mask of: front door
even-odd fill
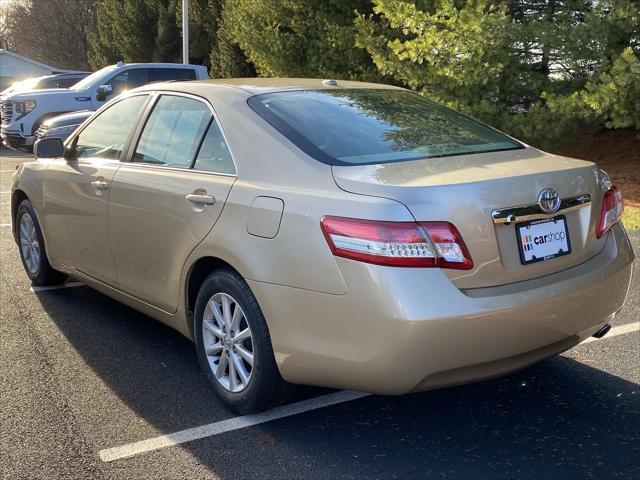
[[[131,162],[124,163],[115,175],[110,190],[109,221],[111,245],[117,269],[119,289],[168,312],[174,312],[177,308],[182,270],[187,257],[197,244],[202,241],[218,219],[235,178],[235,169],[231,156],[209,104],[195,97],[169,94],[159,96],[141,134]]]
[[[47,245],[48,253],[52,259],[105,283],[116,285],[115,266],[109,243],[107,216],[111,184],[120,165],[120,158],[138,117],[147,100],[148,94],[126,98],[114,104],[96,116],[72,141],[73,147],[68,159],[56,159],[48,165],[43,183],[43,214],[44,230],[48,232]]]

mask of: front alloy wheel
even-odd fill
[[[34,222],[29,212],[24,212],[20,218],[19,231],[19,240],[22,257],[28,272],[35,276],[37,275],[40,265],[40,255],[41,257],[40,245]]]
[[[44,239],[37,217],[32,205],[28,199],[24,199],[19,205],[16,211],[14,231],[20,254],[21,259],[26,272],[31,281],[35,285],[49,285],[60,283],[65,279],[65,275],[53,269],[48,260]]]

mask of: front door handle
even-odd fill
[[[215,199],[213,196],[205,194],[197,194],[193,193],[191,194],[187,194],[185,197],[188,202],[203,205],[212,205],[215,203]]]
[[[104,190],[108,189],[109,185],[108,182],[99,180],[97,180],[90,183],[95,188],[99,190]]]

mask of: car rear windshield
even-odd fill
[[[306,153],[320,161],[333,165],[356,165],[384,163],[426,158],[489,152],[524,148],[522,144],[492,128],[454,111],[428,100],[421,95],[406,90],[384,89],[341,89],[337,90],[311,90],[280,92],[253,96],[248,103],[252,109]]]

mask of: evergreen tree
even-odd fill
[[[235,0],[226,3],[223,18],[222,40],[235,42],[253,64],[261,76],[291,76],[357,78],[378,78],[368,54],[354,46],[354,12],[356,8],[369,12],[370,4],[369,0],[280,0],[276,2],[271,0]]]
[[[181,31],[178,25],[176,11],[177,0],[173,0],[166,6],[160,5],[157,24],[157,32],[155,40],[155,46],[152,57],[154,62],[176,62],[178,63],[182,61],[182,40]]]
[[[375,5],[373,15],[360,15],[356,21],[358,45],[370,53],[378,69],[398,82],[421,91],[426,95],[467,112],[530,141],[544,142],[565,136],[570,129],[586,122],[629,127],[640,100],[634,83],[637,79],[639,14],[636,2],[625,0],[514,0],[502,1],[472,0],[426,0],[410,2],[399,0],[373,0]]]
[[[91,65],[97,68],[123,60],[127,62],[180,62],[182,58],[182,2],[178,0],[100,0],[97,13],[97,29],[90,39],[91,46],[89,54]],[[225,0],[191,0],[189,4],[189,58],[191,63],[206,65],[211,67],[211,74],[216,77],[223,76],[254,76],[255,72],[236,43],[230,39],[228,30],[224,28],[223,14],[227,3]]]
[[[98,5],[97,16],[97,31],[91,37],[91,47],[89,57],[91,65],[96,69],[123,59],[126,62],[149,62],[153,60],[155,51],[157,47],[156,40],[158,36],[158,24],[161,11],[167,8],[168,0],[101,0]]]

